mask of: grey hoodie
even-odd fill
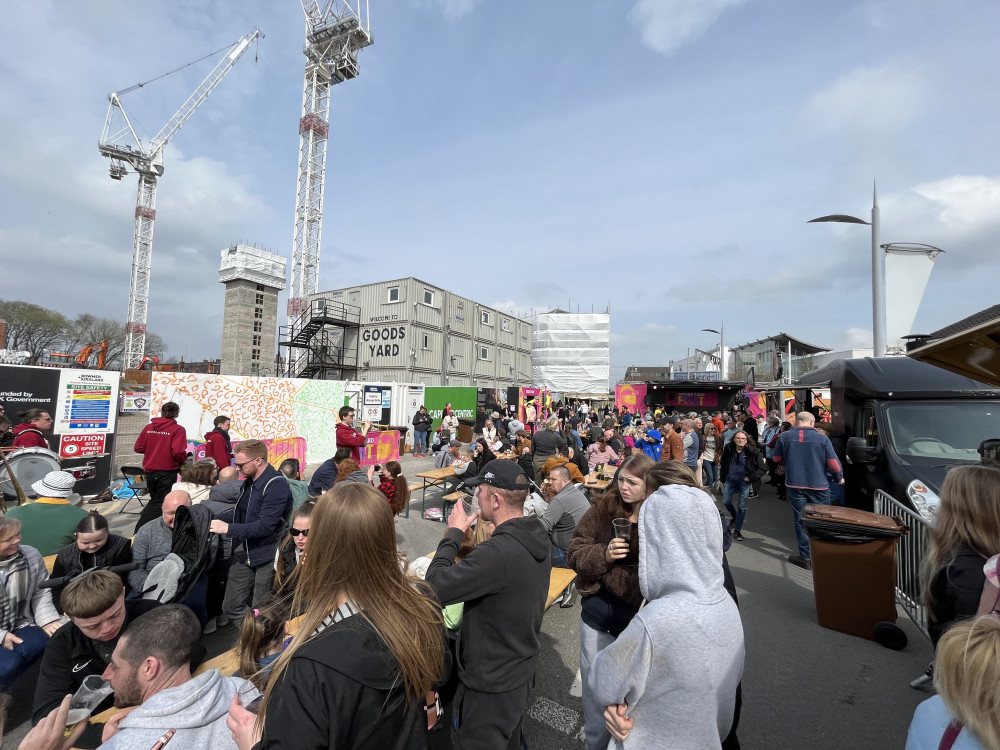
[[[614,747],[674,750],[702,750],[719,747],[732,726],[736,689],[742,674],[744,659],[744,636],[738,609],[723,585],[721,519],[712,499],[703,491],[682,485],[662,486],[642,504],[638,526],[640,535],[639,574],[640,588],[648,604],[639,611],[617,640],[594,657],[588,685],[596,701],[603,705],[626,702],[636,723],[625,744],[612,740]]]
[[[236,750],[237,746],[226,724],[229,705],[235,693],[239,692],[244,705],[257,696],[258,692],[251,684],[240,678],[222,676],[218,670],[212,669],[181,685],[159,692],[150,698],[121,721],[119,732],[100,746],[100,750],[133,750],[151,748],[163,733],[172,728],[178,730],[169,743],[170,750]]]

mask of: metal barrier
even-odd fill
[[[923,604],[920,580],[920,567],[931,541],[932,527],[922,516],[881,490],[875,492],[875,503],[874,512],[893,517],[901,517],[910,530],[901,537],[897,550],[896,585],[896,600],[903,608],[920,631],[930,640],[927,624],[928,618],[927,607]]]

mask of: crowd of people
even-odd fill
[[[788,561],[807,569],[811,564],[801,520],[805,504],[842,501],[842,447],[806,411],[783,423],[778,415],[580,410],[560,403],[528,425],[493,411],[467,449],[448,424],[427,448],[432,429],[415,429],[414,456],[431,451],[470,495],[448,514],[446,531],[433,555],[410,565],[398,548],[394,517],[409,505],[409,489],[399,461],[362,470],[353,407],[339,411],[337,452],[306,480],[296,461],[273,467],[264,442],[229,440],[229,418],[220,417],[206,439],[213,454],[201,462],[179,461],[176,405],[168,403],[135,443],[146,458],[149,495],[133,540],[112,534],[106,518],[73,503],[73,475],[55,471],[32,487],[41,499],[0,516],[0,689],[6,691],[33,662],[41,661],[25,750],[77,747],[321,748],[426,747],[432,728],[448,731],[453,748],[520,748],[542,643],[540,633],[553,566],[573,569],[577,580],[562,596],[561,606],[579,606],[579,657],[586,747],[738,748],[745,644],[735,584],[726,551],[742,539],[750,508],[766,476],[790,505],[798,551]],[[1000,664],[997,569],[1000,546],[1000,469],[967,466],[949,472],[923,577],[937,655],[928,676],[940,693],[919,706],[906,747],[967,747],[1000,750],[1000,726],[993,688]],[[70,721],[68,698],[92,676],[109,683],[93,709],[119,708],[97,737],[86,738],[87,723]],[[240,676],[199,669],[206,655],[201,636],[231,626]],[[586,488],[587,474],[610,480],[601,492]],[[56,555],[51,580],[43,564],[43,555]]]

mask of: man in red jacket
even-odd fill
[[[357,433],[354,428],[354,421],[355,409],[350,406],[343,406],[339,412],[340,421],[336,426],[336,446],[351,449],[351,458],[360,463],[360,448],[365,445],[365,437],[371,426],[371,422],[364,422],[361,433]]]
[[[220,470],[231,465],[233,455],[229,433],[231,422],[229,416],[219,415],[214,420],[214,429],[206,434],[205,457],[213,459]]]
[[[161,409],[161,416],[153,419],[140,433],[134,445],[134,451],[144,456],[143,462],[149,495],[149,499],[146,503],[135,527],[135,532],[147,523],[161,517],[163,500],[170,491],[177,478],[178,469],[187,461],[187,441],[185,429],[177,423],[176,419],[179,414],[179,406],[174,402],[166,402]]]

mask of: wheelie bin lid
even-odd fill
[[[857,543],[901,536],[908,527],[891,517],[856,509],[837,506],[813,504],[805,506],[802,518],[802,525],[811,537],[831,541],[840,541],[848,543]]]

